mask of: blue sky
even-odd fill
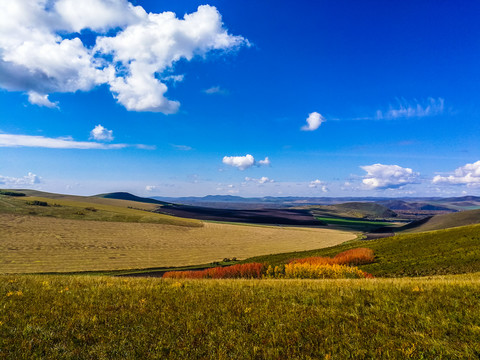
[[[127,191],[146,196],[177,196],[219,194],[247,196],[368,196],[444,196],[468,194],[480,195],[480,107],[480,24],[477,20],[479,2],[426,1],[387,2],[383,1],[160,1],[92,0],[81,2],[70,0],[0,0],[0,188],[34,188],[53,192],[92,195],[100,192]]]

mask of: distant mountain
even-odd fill
[[[127,192],[112,192],[114,193],[109,193],[96,195],[96,197],[106,198],[111,199],[115,199],[133,201],[145,203],[151,203],[161,205],[165,205],[169,203],[162,201],[161,201],[151,198],[140,197]]]

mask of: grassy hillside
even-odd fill
[[[50,359],[77,358],[108,359],[373,359],[475,359],[480,352],[480,313],[478,309],[479,279],[479,275],[430,279],[322,280],[250,280],[170,281],[158,279],[132,279],[54,276],[0,276],[0,357],[9,359],[46,358]]]
[[[480,222],[480,210],[468,210],[459,212],[447,214],[436,215],[425,221],[420,222],[418,226],[411,227],[415,224],[411,224],[411,226],[406,226],[404,232],[422,232],[456,227],[468,225],[479,224]],[[403,229],[399,229],[400,232]]]
[[[99,199],[98,203],[94,199],[87,197],[76,197],[62,196],[55,198],[50,198],[31,196],[19,197],[0,195],[0,214],[32,215],[37,216],[45,216],[66,219],[103,221],[152,223],[165,224],[180,226],[202,226],[201,221],[179,218],[167,215],[144,211],[144,204],[121,200]],[[138,204],[143,207],[139,209],[135,208]],[[118,201],[122,202],[122,206],[118,206]],[[130,208],[126,206],[125,203],[129,204]]]
[[[343,251],[358,247],[367,247],[375,251],[376,263],[358,266],[363,270],[376,276],[389,277],[414,276],[422,276],[442,274],[456,274],[480,271],[480,225],[462,227],[415,234],[404,234],[382,239],[365,241],[358,240],[329,248],[311,251],[280,254],[247,259],[245,262],[264,262],[272,264],[279,264],[286,263],[289,259],[313,256],[333,256]]]
[[[20,189],[15,191],[23,193],[28,196],[37,197],[41,197],[54,200],[62,200],[71,201],[86,202],[95,204],[99,204],[115,206],[148,210],[155,210],[160,204],[142,202],[120,199],[97,197],[99,196],[86,196],[68,195],[53,193],[44,192],[35,190],[27,189]]]
[[[348,202],[344,203],[331,205],[319,205],[300,207],[303,209],[309,209],[316,216],[334,216],[339,217],[362,218],[376,219],[391,218],[396,216],[395,212],[382,205],[371,202]]]
[[[0,273],[24,273],[135,269],[203,264],[228,258],[236,257],[240,259],[263,254],[312,249],[335,245],[356,237],[353,233],[325,229],[230,225],[224,224],[204,223],[202,227],[182,226],[174,226],[167,224],[73,220],[46,216],[32,216],[5,214],[0,214]]]

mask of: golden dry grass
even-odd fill
[[[245,258],[257,255],[315,249],[332,246],[355,238],[355,233],[326,229],[231,225],[205,222],[203,227],[191,227],[160,224],[75,220],[36,216],[0,214],[0,273],[19,273],[106,270],[189,265],[207,263],[229,257]]]

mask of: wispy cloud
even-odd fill
[[[444,98],[428,98],[426,101],[420,102],[416,100],[410,101],[403,98],[401,99],[397,99],[397,105],[391,105],[388,110],[377,110],[375,118],[381,120],[385,119],[386,120],[402,118],[426,117],[440,115],[444,112]]]
[[[308,186],[308,187],[313,188],[320,188],[322,192],[326,193],[330,191],[329,190],[325,183],[322,181],[318,179],[315,180],[310,182]]]
[[[180,145],[172,144],[172,147],[176,148],[178,150],[184,151],[188,151],[192,150],[192,147],[185,145]]]
[[[0,185],[10,186],[29,185],[33,185],[41,183],[41,181],[40,177],[30,172],[27,175],[19,178],[0,175]]]
[[[80,141],[76,141],[68,137],[58,138],[52,138],[41,136],[6,134],[0,134],[0,147],[35,147],[40,148],[63,149],[103,149],[107,150],[112,149],[120,149],[128,147],[135,147],[141,149],[153,149],[147,145],[137,144],[130,145],[128,144],[107,144],[95,142]]]
[[[264,176],[258,179],[256,178],[245,177],[245,181],[250,182],[254,182],[260,184],[270,183],[274,183],[275,182],[274,180]]]
[[[224,95],[228,94],[228,90],[224,89],[219,86],[215,86],[204,90],[203,92],[210,95],[213,94],[217,94]]]

